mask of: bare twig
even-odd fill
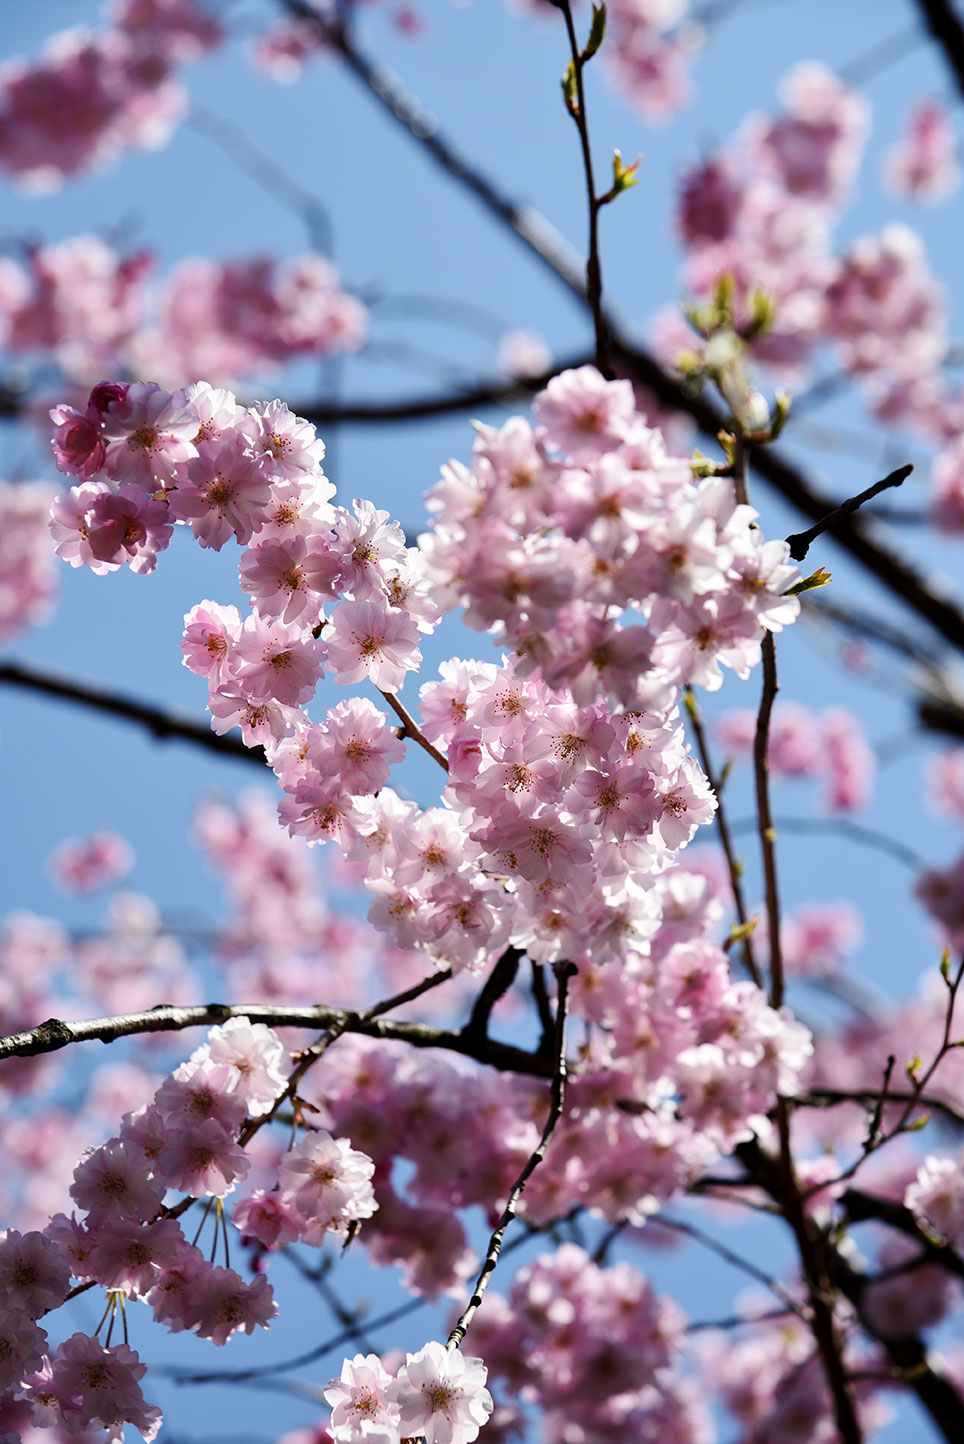
[[[847,500],[806,531],[789,535],[786,540],[790,548],[790,556],[798,563],[805,558],[812,542],[825,531],[833,530],[839,522],[851,516],[866,502],[887,489],[900,486],[913,469],[913,464],[909,463],[897,469],[884,478],[862,492]]]
[[[567,109],[578,130],[588,198],[588,249],[586,265],[586,297],[592,317],[595,337],[595,361],[600,374],[612,378],[609,354],[609,343],[602,303],[602,278],[599,245],[599,215],[602,203],[596,191],[586,109],[584,71],[588,56],[579,44],[572,15],[570,0],[554,0],[563,14],[570,48],[575,95],[566,94]]]
[[[717,801],[715,823],[727,866],[738,922],[744,933],[741,946],[743,959],[748,975],[758,987],[762,987],[762,979],[756,960],[748,928],[749,918],[742,886],[742,864],[736,856],[724,804],[723,791],[720,780],[714,770],[698,704],[692,688],[686,687],[685,701],[704,772]]]
[[[491,1235],[485,1257],[470,1300],[448,1336],[446,1347],[450,1350],[458,1348],[483,1300],[489,1280],[498,1263],[506,1230],[514,1217],[528,1179],[544,1157],[564,1108],[566,1075],[566,1024],[568,1009],[568,982],[577,969],[570,962],[554,964],[558,987],[550,1107],[540,1140],[515,1182],[496,1226]]]

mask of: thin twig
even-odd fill
[[[652,1222],[669,1230],[686,1236],[701,1244],[734,1267],[763,1285],[791,1312],[806,1323],[810,1322],[807,1307],[798,1300],[775,1278],[752,1261],[735,1252],[713,1235],[695,1225],[661,1214],[656,1215]]]
[[[742,940],[742,954],[746,971],[755,984],[762,989],[762,979],[756,960],[748,927],[749,917],[742,886],[742,865],[736,856],[724,804],[722,785],[714,770],[700,711],[693,689],[687,686],[685,696],[686,705],[704,772],[717,801],[715,823],[727,866],[738,922],[744,933]]]
[[[837,524],[857,511],[863,504],[887,489],[900,486],[913,470],[913,463],[908,463],[893,471],[887,476],[862,492],[850,498],[804,532],[791,534],[786,538],[792,558],[799,563],[805,558],[813,541],[825,531],[834,529]]]
[[[564,17],[570,49],[576,92],[574,99],[567,98],[566,105],[578,131],[588,198],[588,249],[586,265],[586,296],[594,327],[596,365],[601,374],[611,379],[612,375],[609,353],[609,344],[602,304],[602,280],[599,241],[599,217],[601,203],[596,191],[586,109],[584,74],[587,56],[579,44],[572,15],[570,0],[555,0]]]
[[[558,988],[552,1082],[549,1112],[538,1144],[515,1181],[498,1222],[491,1235],[485,1257],[470,1300],[448,1336],[446,1346],[449,1351],[459,1347],[475,1315],[482,1303],[489,1280],[498,1263],[506,1230],[514,1217],[528,1179],[544,1157],[564,1108],[566,1077],[566,1023],[568,1011],[568,983],[577,970],[570,962],[554,964]]]

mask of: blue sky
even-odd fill
[[[537,330],[562,356],[590,345],[590,329],[582,309],[473,199],[457,191],[334,63],[315,63],[298,86],[282,88],[247,64],[241,39],[184,75],[192,96],[236,125],[322,201],[330,217],[335,262],[352,288],[411,298],[469,299],[503,325]],[[590,123],[601,164],[613,146],[643,157],[639,186],[604,215],[603,260],[608,299],[636,328],[677,296],[677,254],[670,227],[674,180],[687,164],[731,135],[749,109],[773,107],[777,79],[798,59],[848,65],[883,37],[908,34],[906,54],[868,83],[874,126],[857,200],[840,225],[845,240],[899,218],[922,229],[933,271],[952,284],[960,251],[962,198],[934,213],[895,203],[880,189],[879,159],[916,99],[947,93],[946,77],[932,50],[911,40],[913,9],[900,0],[814,0],[805,6],[747,1],[720,25],[693,69],[699,102],[664,127],[649,127],[596,79],[590,94]],[[132,881],[166,907],[220,908],[219,889],[184,839],[197,800],[213,790],[232,795],[252,782],[253,769],[170,743],[160,745],[125,726],[6,690],[0,694],[0,777],[11,845],[0,876],[0,910],[27,908],[87,928],[96,922],[97,904],[59,898],[46,876],[45,861],[60,839],[109,824],[131,838],[139,861]],[[417,44],[402,40],[372,11],[370,45],[442,119],[445,131],[514,196],[539,208],[575,246],[584,244],[585,206],[574,131],[559,98],[558,80],[567,58],[558,27],[514,19],[494,0],[463,7],[425,0],[430,34]],[[25,236],[45,241],[120,227],[132,244],[150,243],[165,268],[185,256],[295,255],[307,246],[304,220],[274,204],[205,137],[187,125],[160,152],[125,154],[116,165],[44,197],[24,196],[0,182],[4,240]],[[179,665],[182,614],[201,598],[236,599],[236,554],[204,554],[179,535],[151,579],[62,570],[58,615],[8,649],[11,655],[99,680],[111,688],[202,714],[204,685]],[[787,901],[851,897],[865,912],[866,940],[857,965],[877,985],[906,994],[935,959],[928,926],[910,899],[910,878],[892,861],[843,842],[786,838],[780,844]],[[365,430],[349,425],[329,439],[331,471],[343,501],[364,495],[418,531],[423,493],[448,455],[469,455],[469,417]],[[847,677],[799,631],[780,641],[785,694],[818,706],[831,701],[857,709],[876,743],[910,725],[905,702]],[[941,862],[956,854],[960,836],[921,808],[920,752],[913,750],[886,768],[886,791],[868,819]],[[374,323],[378,338],[407,340],[450,361],[460,374],[488,373],[494,361],[491,338],[465,327],[411,319],[399,307]],[[867,437],[866,455],[828,454],[787,434],[786,445],[830,491],[843,498],[881,476],[879,446],[858,407],[841,401],[827,415]],[[96,22],[100,7],[85,0],[37,0],[4,13],[4,53],[36,55],[46,35],[69,24]],[[352,400],[429,392],[438,378],[363,355],[328,370],[326,381]],[[54,476],[43,446],[18,427],[0,427],[0,471]],[[840,596],[888,611],[891,605],[827,545],[810,556],[835,571]],[[732,1280],[686,1273],[678,1286],[693,1314],[724,1312]],[[253,1395],[243,1401],[245,1427],[268,1434],[283,1421],[279,1400]],[[211,1438],[221,1430],[181,1394],[171,1410],[181,1432]],[[288,379],[267,379],[262,395],[311,398],[318,378],[305,366]],[[756,488],[767,536],[799,529],[799,518]],[[296,1352],[307,1323],[295,1309],[272,1333],[271,1352]],[[755,706],[758,677],[745,688],[728,682],[719,706]],[[244,35],[272,8],[267,2],[230,7]],[[789,788],[777,798],[779,811],[808,811],[810,793]],[[960,576],[959,550],[946,544],[930,553],[950,576]],[[438,644],[488,658],[485,637]],[[427,799],[431,773],[417,763],[407,784]],[[420,1325],[391,1339],[402,1347],[420,1343]],[[237,1363],[254,1348],[246,1341],[216,1362]],[[903,502],[921,504],[920,480],[908,484]],[[960,300],[953,299],[952,320],[960,331]]]

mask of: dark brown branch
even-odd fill
[[[263,747],[248,748],[235,733],[220,735],[189,717],[106,690],[94,683],[79,681],[66,675],[15,662],[0,663],[0,684],[12,685],[47,696],[53,696],[126,721],[132,721],[145,728],[157,740],[182,740],[221,755],[243,760],[263,768],[267,765]]]
[[[754,742],[754,769],[758,823],[765,887],[765,903],[768,923],[770,958],[770,1003],[775,1008],[782,1006],[784,995],[784,975],[780,926],[780,910],[775,848],[776,831],[771,810],[769,787],[768,741],[772,709],[779,687],[777,677],[774,633],[767,632],[762,642],[763,684]]]
[[[424,735],[418,725],[395,694],[379,690],[382,696],[399,718],[402,723],[399,733],[400,738],[408,737],[421,747],[447,772],[449,763],[446,758]]]
[[[53,1052],[76,1042],[95,1040],[108,1043],[119,1038],[143,1033],[172,1032],[199,1026],[209,1027],[239,1015],[275,1027],[323,1028],[404,1042],[416,1048],[437,1048],[456,1052],[498,1068],[538,1077],[551,1077],[551,1060],[493,1040],[477,1038],[415,1022],[387,1022],[377,1017],[354,1014],[321,1005],[303,1008],[278,1005],[212,1004],[181,1008],[165,1005],[145,1012],[72,1022],[52,1018],[32,1029],[0,1038],[0,1061],[7,1057],[24,1057]]]
[[[913,470],[913,464],[908,463],[892,472],[887,476],[862,492],[844,502],[820,521],[804,532],[792,534],[786,538],[792,558],[799,563],[805,558],[813,541],[824,532],[835,528],[838,523],[852,515],[866,502],[887,489],[900,486]]]
[[[916,0],[924,25],[943,53],[948,66],[960,91],[964,96],[964,24],[948,0]]]
[[[827,1108],[849,1103],[872,1105],[882,1098],[884,1103],[905,1103],[912,1101],[922,1108],[941,1113],[957,1127],[964,1128],[964,1112],[949,1101],[936,1095],[923,1093],[917,1094],[905,1089],[889,1089],[883,1092],[879,1089],[866,1088],[842,1089],[823,1087],[815,1087],[795,1096],[794,1101],[797,1106],[819,1108]]]
[[[833,1409],[841,1444],[862,1444],[863,1435],[848,1384],[843,1361],[841,1341],[835,1321],[832,1270],[838,1254],[817,1222],[806,1213],[793,1168],[789,1134],[789,1121],[786,1100],[778,1099],[777,1119],[780,1141],[780,1154],[777,1158],[765,1152],[756,1141],[737,1145],[736,1153],[749,1172],[777,1205],[794,1235],[807,1288],[811,1313],[810,1323],[833,1403]]]
[[[870,1221],[884,1223],[912,1240],[919,1245],[927,1261],[936,1263],[957,1277],[964,1279],[964,1257],[949,1244],[940,1243],[923,1231],[917,1219],[910,1209],[895,1201],[870,1194],[858,1189],[847,1189],[839,1198],[839,1205],[844,1211],[849,1222],[857,1223]]]
[[[523,953],[519,949],[509,946],[498,958],[475,1000],[468,1020],[461,1030],[463,1035],[483,1040],[487,1037],[490,1018],[495,1005],[508,991],[515,980]]]
[[[901,1337],[885,1336],[875,1329],[873,1319],[864,1309],[864,1296],[869,1280],[837,1252],[834,1259],[834,1275],[841,1292],[854,1304],[863,1329],[881,1345],[892,1365],[901,1372],[903,1381],[915,1394],[943,1439],[949,1444],[959,1444],[964,1437],[964,1400],[949,1378],[936,1367],[925,1342],[916,1336]]]

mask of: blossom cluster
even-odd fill
[[[248,375],[263,374],[300,355],[321,356],[358,349],[365,337],[366,311],[361,302],[343,289],[333,266],[314,250],[278,264],[262,257],[221,262],[198,258],[185,259],[153,289],[149,284],[155,261],[147,250],[124,255],[99,236],[81,235],[59,243],[30,247],[22,260],[0,257],[0,339],[9,354],[21,358],[50,351],[67,377],[88,386],[105,372],[120,370],[159,375],[175,387],[191,376],[206,375],[226,384]]]
[[[0,640],[5,640],[27,626],[44,619],[50,609],[56,593],[56,572],[50,552],[47,522],[53,491],[47,482],[0,482]]]
[[[642,1273],[626,1263],[602,1268],[582,1248],[566,1243],[551,1254],[543,1254],[517,1273],[508,1298],[491,1294],[473,1327],[475,1345],[483,1351],[491,1378],[502,1385],[511,1402],[495,1416],[508,1438],[523,1421],[520,1405],[538,1404],[543,1413],[546,1439],[584,1438],[607,1444],[623,1440],[659,1440],[661,1444],[689,1444],[712,1438],[709,1416],[696,1390],[673,1369],[683,1341],[685,1319],[674,1301],[658,1296]]]
[[[0,72],[0,164],[19,182],[47,190],[90,167],[104,164],[129,146],[153,148],[164,144],[186,108],[186,100],[175,70],[220,43],[222,29],[211,13],[194,0],[121,0],[111,23],[91,31],[78,27],[53,36],[41,61],[9,60]]]
[[[55,407],[57,466],[83,481],[53,504],[52,527],[59,554],[75,566],[152,571],[177,522],[190,527],[201,546],[219,549],[232,537],[243,545],[239,579],[252,602],[250,615],[205,601],[186,617],[185,664],[207,678],[212,724],[220,733],[238,725],[247,744],[263,744],[285,793],[279,814],[292,833],[317,841],[335,837],[349,857],[363,863],[373,922],[403,949],[418,946],[443,965],[476,970],[510,943],[544,962],[590,955],[602,963],[622,950],[628,929],[642,952],[660,917],[646,894],[716,806],[705,779],[686,749],[677,706],[683,684],[721,685],[723,664],[746,677],[766,633],[793,621],[799,609],[786,543],[762,541],[752,508],[736,503],[724,478],[699,481],[636,411],[631,387],[586,368],[557,377],[535,402],[537,428],[520,418],[480,435],[471,468],[452,462],[429,497],[433,529],[409,548],[399,526],[367,501],[334,507],[314,429],[277,402],[242,409],[231,394],[200,383],[171,394],[154,385],[103,383],[93,389],[85,412]],[[420,639],[461,601],[468,624],[492,632],[514,651],[501,664],[454,661],[421,690],[422,739],[446,746],[448,779],[439,807],[421,810],[386,785],[405,748],[383,712],[365,698],[346,698],[316,722],[305,712],[325,669],[341,685],[365,683],[392,695],[421,663]]]
[[[486,1386],[487,1369],[480,1358],[469,1357],[431,1341],[415,1354],[408,1354],[404,1363],[393,1377],[376,1354],[358,1355],[344,1362],[340,1376],[330,1382],[324,1394],[332,1409],[330,1438],[338,1444],[354,1444],[361,1440],[371,1444],[400,1444],[401,1439],[422,1438],[426,1444],[471,1444],[492,1413],[494,1403]]]
[[[143,1401],[138,1382],[146,1370],[133,1350],[78,1333],[53,1350],[38,1319],[66,1301],[70,1279],[101,1285],[112,1299],[142,1299],[171,1331],[187,1330],[222,1345],[237,1331],[267,1326],[276,1312],[271,1286],[260,1272],[248,1283],[232,1268],[218,1265],[184,1235],[178,1218],[184,1209],[163,1207],[169,1188],[216,1204],[220,1219],[223,1202],[252,1167],[241,1126],[266,1117],[285,1094],[288,1053],[272,1030],[238,1016],[211,1030],[208,1040],[158,1086],[151,1102],[125,1115],[119,1133],[83,1157],[74,1170],[69,1196],[81,1216],[56,1213],[42,1232],[0,1234],[0,1396],[26,1402],[35,1428],[107,1429],[107,1438],[120,1440],[126,1420],[151,1441],[160,1427],[161,1411]],[[329,1232],[339,1233],[375,1212],[371,1160],[321,1129],[310,1130],[279,1159],[275,1191],[257,1190],[234,1209],[235,1222],[244,1233],[268,1246],[297,1240],[318,1246]]]

